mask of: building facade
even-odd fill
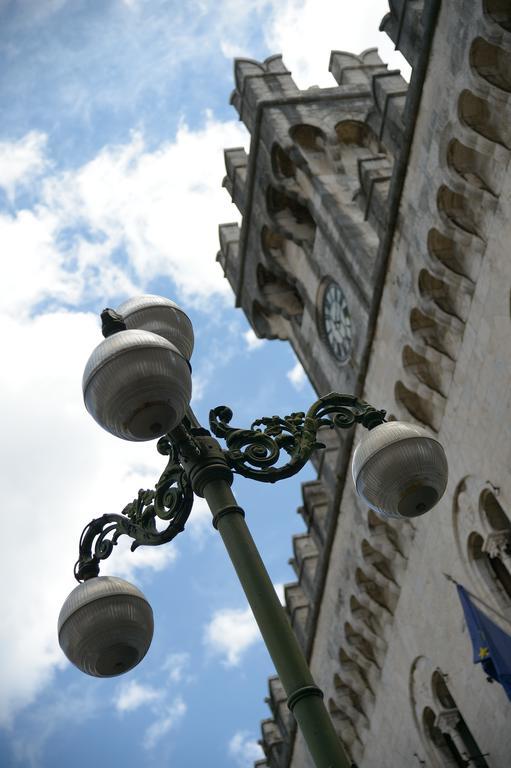
[[[425,516],[404,522],[382,520],[362,506],[353,491],[349,470],[354,434],[328,432],[326,449],[317,460],[318,480],[304,485],[302,514],[308,530],[293,539],[293,563],[298,581],[285,587],[288,614],[344,745],[359,768],[471,766],[506,768],[511,764],[511,704],[499,684],[489,685],[482,670],[472,664],[470,641],[452,579],[465,585],[495,620],[511,633],[511,329],[511,172],[511,2],[503,0],[393,0],[381,26],[413,67],[410,84],[388,69],[373,48],[359,55],[333,51],[329,66],[338,86],[299,91],[279,55],[263,61],[236,60],[232,103],[251,134],[250,151],[227,149],[225,186],[242,214],[242,224],[221,225],[219,260],[242,308],[258,337],[289,340],[319,396],[331,391],[354,393],[396,418],[423,425],[442,442],[448,456],[450,476],[447,492],[437,507]],[[287,711],[285,695],[276,677],[269,680],[270,717],[262,723],[263,766],[270,768],[311,768],[308,752]]]

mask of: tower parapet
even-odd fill
[[[245,210],[246,184],[248,157],[245,148],[230,148],[224,151],[224,155],[226,171],[226,175],[223,180],[223,185],[229,193],[233,202],[238,208],[242,216]]]
[[[292,78],[291,73],[285,66],[281,55],[274,55],[261,62],[255,60],[238,58],[234,63],[234,74],[236,86],[231,95],[231,103],[235,108],[251,134],[256,120],[258,105],[264,101],[288,98],[299,93],[299,89]]]
[[[396,49],[400,51],[413,68],[416,64],[422,45],[424,31],[423,22],[424,0],[389,0],[389,12],[383,17],[379,29],[387,34],[395,44]]]
[[[220,225],[219,230],[220,250],[217,255],[217,260],[223,268],[224,274],[234,291],[238,283],[239,263],[239,250],[240,228],[238,223],[229,223]]]
[[[329,66],[329,70],[340,86],[355,84],[369,88],[371,92],[374,108],[368,116],[367,121],[378,138],[391,152],[395,156],[400,152],[404,130],[403,117],[407,91],[407,85],[401,75],[399,70],[389,70],[387,66],[381,59],[376,48],[370,48],[357,55],[343,51],[332,51]]]

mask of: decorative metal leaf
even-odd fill
[[[256,419],[249,430],[234,428],[230,423],[233,416],[231,409],[222,405],[210,411],[210,429],[216,436],[225,440],[227,447],[226,458],[232,470],[241,475],[264,482],[272,482],[292,476],[302,469],[314,450],[325,448],[324,444],[317,441],[316,436],[320,427],[348,428],[359,422],[369,429],[385,421],[385,411],[379,411],[354,396],[331,393],[315,402],[307,413],[296,412],[284,417],[274,416]],[[288,463],[278,466],[282,449],[290,456]]]

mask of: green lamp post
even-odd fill
[[[80,583],[67,598],[58,617],[59,644],[70,661],[87,674],[104,678],[121,674],[137,666],[149,649],[153,632],[153,613],[147,600],[137,588],[120,578],[99,576],[99,563],[110,555],[121,534],[133,539],[131,547],[163,545],[183,530],[192,508],[194,494],[206,499],[212,514],[212,522],[223,540],[288,698],[288,705],[302,732],[317,768],[349,768],[350,764],[324,705],[322,692],[316,685],[247,526],[231,488],[235,474],[270,484],[295,474],[307,463],[313,451],[325,447],[316,439],[320,426],[348,428],[359,422],[370,431],[355,449],[352,465],[353,480],[359,497],[381,516],[405,519],[424,514],[439,501],[447,484],[447,463],[442,446],[422,428],[399,422],[385,422],[385,413],[350,395],[332,393],[317,400],[307,412],[257,419],[248,430],[231,426],[232,412],[224,405],[210,411],[209,430],[201,427],[190,408],[191,380],[189,361],[193,347],[193,330],[189,318],[176,304],[162,297],[144,296],[125,301],[116,311],[108,309],[102,313],[104,341],[93,351],[82,378],[86,409],[105,430],[131,442],[158,439],[157,450],[169,460],[153,490],[140,490],[136,499],[119,514],[107,513],[89,523],[82,533],[74,576]],[[157,529],[156,519],[168,522],[163,530]]]

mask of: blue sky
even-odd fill
[[[3,514],[0,566],[4,586],[0,635],[0,765],[36,768],[172,765],[247,768],[259,757],[259,721],[269,714],[263,701],[272,667],[203,502],[197,502],[187,529],[171,546],[130,552],[120,545],[101,572],[121,575],[137,584],[149,598],[155,614],[155,635],[149,655],[130,675],[113,680],[89,679],[67,664],[57,645],[56,624],[61,603],[74,585],[72,574],[79,535],[87,521],[105,511],[120,511],[141,487],[152,487],[163,466],[153,444],[126,444],[99,430],[82,404],[81,379],[84,363],[100,337],[96,313],[135,294],[149,291],[169,296],[186,308],[195,326],[194,407],[204,422],[211,406],[230,404],[241,427],[260,416],[306,409],[315,397],[287,343],[256,341],[215,261],[218,224],[240,219],[222,186],[223,149],[250,143],[229,102],[233,55],[261,59],[280,51],[300,86],[334,84],[327,72],[330,49],[360,50],[376,44],[386,60],[400,67],[389,41],[376,30],[387,8],[385,0],[361,0],[356,5],[340,0],[271,0],[171,2],[167,0],[0,0],[0,230],[4,364],[1,382]],[[236,492],[276,586],[291,581],[291,535],[304,529],[295,510],[300,503],[300,482],[314,477],[310,467],[301,476],[272,487],[237,480]]]

